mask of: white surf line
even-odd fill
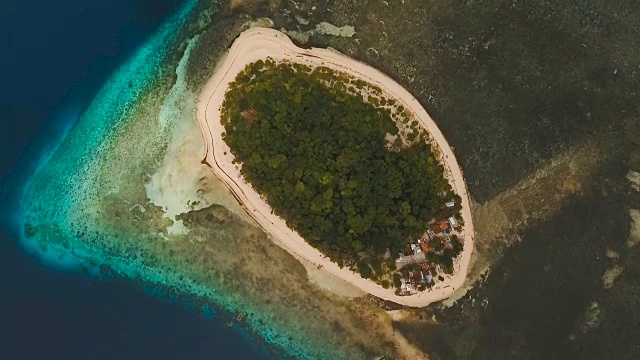
[[[421,307],[447,298],[464,284],[473,248],[474,231],[472,222],[469,197],[463,175],[451,148],[435,123],[417,100],[405,89],[389,77],[376,69],[348,57],[334,50],[313,48],[305,49],[296,47],[285,34],[266,28],[252,28],[242,33],[235,41],[200,95],[196,113],[205,142],[206,152],[203,162],[207,163],[218,177],[224,182],[250,215],[269,233],[275,243],[293,255],[303,258],[372,295],[407,306]],[[411,112],[439,147],[442,163],[445,168],[445,177],[462,200],[462,216],[464,224],[461,236],[465,242],[463,252],[456,262],[454,276],[448,276],[428,290],[409,296],[397,296],[394,288],[386,289],[346,268],[340,269],[338,265],[306,242],[299,234],[288,227],[283,219],[272,214],[270,207],[240,174],[240,165],[232,164],[233,156],[229,148],[222,138],[224,127],[220,122],[220,110],[229,84],[247,64],[270,57],[277,61],[287,61],[304,64],[312,67],[323,66],[346,73],[381,88],[385,96],[394,99]]]

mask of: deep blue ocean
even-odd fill
[[[153,291],[143,289],[142,285],[119,279],[96,279],[81,273],[69,273],[44,266],[20,248],[13,229],[5,224],[0,227],[0,359],[262,359],[275,357],[272,352],[244,330],[225,328],[223,318],[233,314],[204,315],[200,305],[188,306],[189,299],[178,296],[153,295]],[[0,10],[0,213],[10,211],[16,187],[45,148],[56,142],[71,127],[111,72],[165,20],[181,3],[177,0],[90,0],[37,1],[3,0]]]

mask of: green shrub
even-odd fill
[[[393,283],[396,288],[400,288],[402,284],[401,283],[401,278],[400,274],[396,273],[394,273],[393,276]]]
[[[374,274],[373,271],[370,266],[366,263],[361,261],[357,263],[357,268],[359,272],[362,277],[368,279],[372,278]]]

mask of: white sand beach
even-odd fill
[[[463,175],[451,148],[435,123],[416,99],[404,88],[382,72],[333,50],[316,48],[304,49],[296,47],[285,34],[266,28],[252,28],[242,33],[235,41],[198,97],[197,116],[205,143],[204,159],[214,173],[223,181],[242,204],[249,215],[267,231],[275,243],[299,259],[303,258],[333,275],[374,296],[408,306],[421,307],[446,298],[463,286],[473,249],[474,232],[471,214],[469,197]],[[240,166],[232,163],[233,157],[229,148],[222,138],[224,128],[220,122],[220,108],[229,84],[246,65],[271,56],[275,61],[285,60],[312,66],[325,66],[351,75],[381,88],[385,95],[398,101],[416,117],[440,148],[441,160],[445,167],[445,175],[455,191],[462,199],[462,217],[465,225],[460,235],[464,241],[464,250],[455,263],[454,276],[445,276],[445,281],[440,281],[431,289],[408,296],[397,296],[394,288],[386,289],[350,270],[339,266],[310,245],[298,234],[287,226],[284,220],[272,214],[270,207],[240,174]]]

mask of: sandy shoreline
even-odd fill
[[[380,71],[335,51],[327,49],[302,49],[295,46],[286,35],[275,30],[263,28],[253,28],[244,32],[237,38],[212,77],[205,86],[199,98],[196,115],[204,138],[206,152],[203,159],[211,169],[229,188],[245,209],[270,235],[275,243],[296,257],[306,259],[316,266],[368,293],[383,299],[409,306],[421,307],[448,297],[464,284],[472,251],[474,234],[468,194],[461,170],[450,147],[435,123],[415,98],[401,86]],[[269,56],[277,61],[286,60],[313,66],[324,66],[347,73],[380,87],[386,95],[399,101],[405,108],[410,110],[439,146],[445,168],[445,175],[455,191],[462,199],[462,217],[465,224],[461,234],[464,239],[464,251],[456,261],[454,276],[449,276],[429,290],[409,296],[396,296],[394,288],[386,289],[346,268],[341,269],[287,226],[284,220],[271,214],[271,208],[240,175],[239,166],[232,164],[233,155],[221,136],[224,129],[220,122],[220,107],[229,84],[246,65]]]

